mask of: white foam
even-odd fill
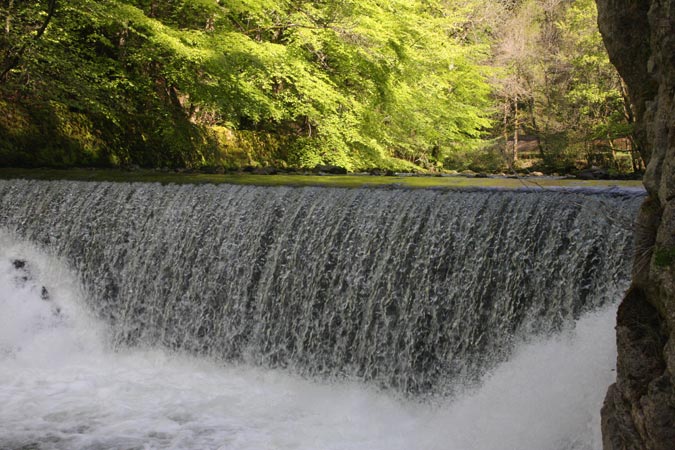
[[[111,352],[105,345],[105,327],[87,315],[78,283],[61,262],[0,232],[0,448],[17,448],[32,444],[48,449],[126,448],[221,449],[321,449],[572,450],[600,449],[599,412],[606,386],[612,382],[615,353],[613,331],[614,309],[610,308],[581,318],[574,329],[555,337],[521,345],[515,356],[488,376],[481,387],[458,398],[430,404],[406,401],[359,383],[324,383],[305,380],[283,372],[244,366],[223,366],[203,359],[156,350]],[[31,281],[18,284],[12,258],[25,259],[30,266]],[[40,299],[42,285],[50,292],[50,301]],[[55,304],[62,311],[54,316]]]

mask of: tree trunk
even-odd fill
[[[608,132],[607,137],[607,139],[609,147],[611,151],[612,164],[615,169],[619,170],[619,168],[616,156],[616,150],[613,139],[612,138]]]
[[[129,34],[128,24],[124,24],[123,30],[119,33],[118,46],[118,57],[120,62],[124,63],[126,59],[127,50],[126,46]]]
[[[14,3],[14,0],[9,0],[8,8],[7,11],[7,15],[5,23],[5,33],[9,35],[11,28],[11,16]]]
[[[518,159],[519,132],[519,120],[518,115],[519,111],[518,106],[518,97],[517,94],[514,98],[514,139],[513,148],[512,159],[514,163],[519,160]]]
[[[508,162],[510,167],[510,160],[508,144],[509,140],[508,129],[509,103],[508,101],[505,101],[504,104],[503,128],[504,145],[503,150],[503,154],[504,160]]]
[[[15,51],[9,50],[3,63],[3,68],[0,74],[0,83],[6,82],[10,71],[17,67],[23,55],[28,47],[28,42],[25,42],[20,48]],[[47,7],[47,14],[40,27],[37,31],[32,40],[33,43],[38,41],[43,35],[52,19],[56,9],[57,0],[49,0]]]
[[[633,135],[632,134],[628,136],[630,156],[631,156],[631,160],[634,172],[636,172],[644,170],[644,163],[641,155],[637,149],[637,143],[636,143]]]
[[[542,162],[545,162],[546,160],[545,150],[541,138],[541,132],[539,127],[535,116],[534,105],[534,99],[530,98],[528,101],[528,111],[531,118],[531,122],[532,128],[535,134],[537,146]]]
[[[157,9],[158,5],[156,0],[152,0],[150,6],[150,10],[148,16],[152,18],[158,17],[157,16]]]

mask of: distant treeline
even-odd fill
[[[528,167],[566,172],[582,165],[600,165],[625,172],[640,168],[639,142],[631,136],[632,114],[619,78],[609,63],[595,25],[596,12],[593,0],[460,0],[353,0],[295,1],[273,0],[47,0],[33,1],[1,0],[0,15],[0,165],[35,166],[128,166],[186,168],[264,166],[291,167],[338,166],[353,171],[377,168],[401,171],[467,169],[498,171]],[[523,134],[534,144],[525,161],[518,153]]]

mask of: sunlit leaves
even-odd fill
[[[294,163],[304,165],[328,161],[353,169],[385,164],[391,155],[413,161],[441,159],[444,152],[478,139],[487,125],[488,88],[485,69],[486,41],[470,18],[480,2],[473,0],[458,2],[418,0],[411,1],[293,0],[75,0],[61,3],[59,13],[43,43],[23,66],[36,95],[47,97],[92,117],[101,130],[127,156],[115,160],[151,162],[155,153],[160,164],[198,164],[206,158],[199,147],[213,130],[229,129],[276,136],[288,146]],[[27,15],[39,2],[17,9]]]

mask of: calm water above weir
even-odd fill
[[[0,405],[0,448],[147,448],[466,449],[599,449],[599,407],[605,388],[613,379],[613,305],[627,285],[631,248],[630,226],[642,197],[634,191],[459,191],[387,189],[271,188],[247,186],[183,186],[66,182],[0,181]]]

